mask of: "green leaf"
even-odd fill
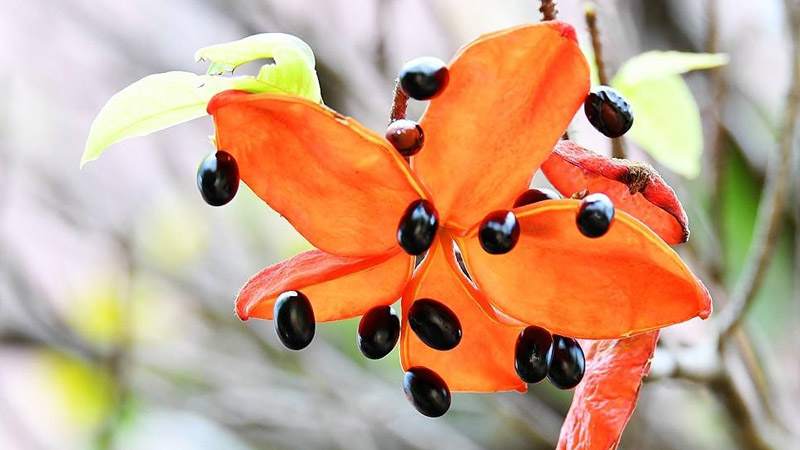
[[[619,85],[613,86],[620,91],[633,108],[635,117],[633,126],[627,135],[658,161],[675,172],[689,178],[696,178],[699,174],[703,143],[700,114],[699,109],[685,81],[678,74],[662,78],[644,80],[634,85]]]
[[[728,55],[724,54],[694,53],[671,51],[648,51],[626,61],[616,74],[611,84],[615,86],[620,85],[634,85],[648,80],[683,74],[695,70],[707,69],[721,66],[727,64],[729,60]]]
[[[231,89],[236,89],[281,92],[276,88],[251,77],[235,78],[215,77],[184,72],[169,72],[148,76],[132,84],[116,94],[105,104],[92,124],[81,161],[81,167],[90,161],[97,159],[107,147],[117,142],[133,137],[145,135],[206,115],[206,104],[216,93]]]

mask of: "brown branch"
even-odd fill
[[[545,21],[551,20],[555,20],[558,12],[556,8],[556,1],[552,0],[541,0],[541,2],[539,10],[542,14],[542,20]]]
[[[409,98],[401,89],[399,77],[395,84],[393,101],[390,116],[390,123],[396,120],[404,119],[406,118],[407,106]]]
[[[597,14],[595,6],[591,3],[587,3],[585,7],[585,20],[590,34],[594,56],[599,81],[601,85],[608,85],[609,81],[603,56],[602,44],[599,31],[597,24]],[[612,138],[612,157],[622,159],[626,158],[626,153],[621,138]]]
[[[752,304],[775,248],[783,220],[783,212],[789,184],[790,156],[795,135],[797,118],[800,106],[800,44],[798,37],[800,33],[795,33],[791,42],[792,64],[791,85],[787,101],[786,115],[778,142],[778,158],[773,159],[766,175],[767,185],[763,192],[759,207],[755,231],[742,272],[732,291],[730,303],[719,315],[720,345],[724,345],[725,341],[741,323]],[[790,24],[794,29],[800,21],[798,15],[787,0],[787,14],[790,18]]]

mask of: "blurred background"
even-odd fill
[[[395,75],[405,60],[425,54],[448,60],[459,46],[487,31],[540,20],[537,0],[343,0],[319,1],[261,0],[3,0],[0,26],[0,202],[0,449],[129,449],[553,449],[572,394],[541,384],[524,394],[456,394],[449,414],[435,421],[419,415],[406,401],[397,351],[380,361],[364,360],[354,343],[357,320],[319,325],[316,341],[302,353],[284,350],[268,321],[240,322],[233,313],[233,301],[240,286],[257,270],[310,247],[288,224],[244,187],[230,206],[208,208],[197,191],[194,173],[201,159],[213,150],[208,138],[214,131],[208,118],[115,145],[100,160],[77,170],[91,121],[111,95],[145,75],[172,70],[206,71],[192,60],[195,49],[261,32],[279,31],[298,35],[315,49],[324,102],[381,133],[387,123]],[[792,73],[793,31],[784,1],[704,0],[597,0],[596,5],[607,71],[612,74],[628,59],[647,50],[718,51],[731,55],[723,69],[692,72],[684,77],[702,116],[704,150],[700,175],[693,178],[672,171],[628,140],[629,156],[653,163],[676,190],[690,216],[692,239],[678,250],[709,286],[720,312],[747,258],[765,176],[781,145]],[[789,140],[794,156],[790,190],[775,251],[746,320],[722,353],[716,352],[713,321],[687,323],[665,331],[650,377],[620,447],[630,449],[800,448],[800,358],[800,300],[798,286],[798,142]],[[608,153],[611,145],[578,114],[570,136],[592,149]],[[591,48],[580,0],[561,0],[559,18],[576,25],[582,45]],[[409,116],[418,117],[424,105],[414,103]]]

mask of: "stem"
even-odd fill
[[[784,205],[789,184],[790,156],[796,130],[796,124],[800,102],[800,44],[798,37],[800,33],[795,33],[792,38],[791,49],[792,68],[791,85],[787,101],[787,111],[778,144],[778,158],[773,160],[766,174],[767,185],[762,195],[756,221],[756,227],[742,273],[733,289],[730,302],[719,316],[720,336],[720,346],[741,323],[752,304],[773,253],[782,223]],[[800,22],[800,17],[787,1],[787,11],[793,31]]]
[[[727,153],[725,149],[724,130],[721,119],[722,105],[726,90],[720,67],[710,69],[710,81],[715,94],[711,110],[713,130],[711,135],[710,174],[711,181],[710,196],[713,200],[711,204],[711,217],[712,229],[717,236],[722,236],[722,212],[725,178],[725,171],[727,164]],[[718,0],[710,0],[708,4],[709,30],[707,48],[708,53],[716,53],[718,49],[718,24],[719,20],[718,5]],[[724,255],[724,249],[722,245],[715,245],[716,251],[713,260],[710,265],[711,276],[718,281],[722,279]]]
[[[601,85],[609,85],[608,77],[603,56],[603,51],[599,31],[597,24],[597,16],[595,6],[591,3],[587,3],[585,7],[585,20],[590,33],[595,62],[597,68],[598,78]],[[622,159],[626,158],[626,153],[621,138],[612,138],[612,157]]]
[[[390,116],[390,123],[396,120],[405,119],[407,110],[408,97],[401,88],[399,77],[395,83],[393,103],[392,104]]]
[[[541,0],[541,4],[539,10],[542,14],[542,20],[544,21],[555,20],[558,12],[556,8],[556,1],[552,0]]]

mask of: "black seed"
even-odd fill
[[[234,197],[238,189],[239,183],[239,175],[238,166],[233,156],[223,151],[219,151],[208,156],[201,162],[197,172],[197,184],[203,198],[209,205],[216,206],[221,206],[231,201]]]
[[[527,383],[537,383],[543,380],[547,376],[552,356],[553,338],[549,332],[541,327],[534,326],[530,326],[521,332],[517,340],[515,351],[515,368],[520,379]]]
[[[522,193],[515,201],[513,207],[515,208],[536,203],[545,200],[556,200],[562,198],[559,194],[552,190],[548,189],[537,189],[530,189]]]
[[[411,203],[404,213],[399,224],[397,236],[399,244],[405,251],[411,255],[420,255],[429,249],[432,244],[438,228],[438,216],[432,204],[426,200],[421,199]]]
[[[613,138],[619,137],[626,133],[631,127],[633,123],[633,111],[631,107],[618,91],[607,86],[599,86],[591,91],[587,97],[584,104],[584,111],[590,123],[599,131],[608,137]]]
[[[583,351],[576,339],[555,335],[553,335],[553,346],[552,357],[547,377],[550,382],[559,389],[571,389],[577,386],[583,378],[585,370],[585,359]]]
[[[379,306],[371,309],[363,316],[358,326],[357,339],[358,345],[363,355],[370,359],[378,359],[382,358],[391,352],[398,340],[400,332],[400,321],[394,309],[390,306]]]
[[[405,373],[403,385],[404,391],[408,399],[415,408],[422,414],[429,417],[440,417],[448,411],[451,403],[451,396],[450,391],[443,379],[437,374],[431,370],[423,367],[412,367]]]
[[[487,253],[494,254],[502,254],[507,253],[513,249],[519,239],[520,231],[520,226],[513,212],[509,211],[495,211],[485,217],[479,229],[479,240],[482,247]]]
[[[456,315],[445,305],[435,300],[425,298],[414,301],[408,312],[408,320],[412,329],[422,342],[434,349],[443,351],[455,348],[460,342],[462,334],[461,324]]]
[[[300,350],[308,346],[311,342],[315,333],[315,322],[314,313],[311,304],[305,295],[297,291],[288,291],[281,294],[277,299],[274,306],[274,322],[276,331],[282,343],[288,348],[294,350]]]
[[[586,236],[592,238],[602,237],[608,230],[613,221],[615,214],[615,209],[613,203],[605,194],[595,193],[585,197],[582,201],[576,216],[576,222],[581,233]]]
[[[400,154],[405,157],[409,157],[414,155],[420,151],[424,143],[424,134],[420,125],[413,120],[401,119],[392,122],[388,127],[385,135],[387,140],[391,143]]]
[[[449,79],[449,71],[445,63],[440,59],[433,57],[419,57],[407,62],[403,67],[399,74],[400,84],[404,93],[410,97],[417,100],[427,100],[436,97],[444,90],[448,83]]]

